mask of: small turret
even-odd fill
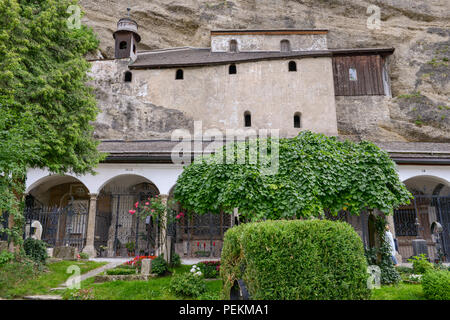
[[[120,19],[117,24],[117,29],[113,34],[115,41],[115,59],[130,58],[135,60],[137,56],[137,43],[141,42],[141,38],[138,32],[138,25],[135,21],[130,18],[130,8],[127,8],[128,13],[128,17]]]

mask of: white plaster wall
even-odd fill
[[[97,175],[93,175],[89,174],[80,176],[68,174],[66,175],[74,177],[81,181],[88,189],[90,193],[97,194],[101,191],[102,187],[114,178],[123,175],[135,175],[144,177],[154,183],[159,190],[161,194],[169,194],[170,190],[176,183],[178,177],[181,173],[183,169],[181,165],[165,164],[100,164],[96,169]],[[48,170],[36,169],[29,169],[27,175],[26,188],[26,192],[29,192],[49,176]]]
[[[450,186],[450,166],[441,165],[397,165],[397,167],[401,181],[405,181],[409,179],[414,177],[427,176],[436,178],[441,181],[441,182]]]
[[[175,80],[176,69],[133,70],[134,79],[140,86],[147,82],[149,90],[141,98],[152,104],[178,110],[194,120],[202,120],[204,129],[214,128],[219,130],[244,128],[244,111],[252,112],[252,129],[280,129],[280,136],[295,137],[300,130],[294,127],[293,120],[295,112],[302,112],[301,130],[309,130],[330,135],[337,135],[337,126],[334,87],[331,57],[293,59],[297,64],[297,72],[288,72],[288,60],[276,60],[237,64],[237,75],[228,75],[228,65],[193,68],[184,68],[184,80]]]
[[[326,34],[310,35],[270,35],[236,34],[232,35],[211,35],[211,52],[225,52],[230,51],[230,41],[236,39],[238,51],[280,51],[281,47],[280,42],[283,40],[289,40],[291,51],[327,50],[327,38]]]

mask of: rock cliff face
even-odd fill
[[[338,126],[340,135],[355,139],[367,139],[375,141],[419,141],[450,142],[450,12],[450,2],[446,0],[294,0],[187,0],[181,1],[149,0],[122,1],[118,0],[80,0],[86,14],[82,21],[95,29],[101,42],[101,57],[112,58],[114,43],[112,37],[118,19],[126,14],[126,8],[131,7],[132,17],[139,23],[142,40],[137,50],[144,50],[182,46],[209,47],[209,30],[216,29],[272,28],[318,28],[329,29],[328,48],[391,47],[396,49],[390,60],[390,72],[393,98],[371,97],[351,98],[337,97]],[[366,11],[371,4],[380,7],[381,24],[379,29],[368,29],[367,24],[368,18],[374,13]],[[171,113],[154,106],[154,112]]]

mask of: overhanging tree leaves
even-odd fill
[[[225,156],[226,161],[227,148],[239,149],[238,145],[245,143],[247,160],[250,149],[249,143],[242,142],[225,146],[223,152],[204,157],[203,161],[189,165],[179,177],[174,192],[174,197],[186,210],[200,214],[225,212],[231,213],[234,208],[239,208],[239,213],[252,220],[293,218],[319,216],[326,210],[336,215],[340,210],[346,210],[355,216],[365,209],[379,209],[386,213],[391,213],[394,208],[409,202],[411,195],[399,178],[395,165],[387,153],[370,142],[355,143],[348,141],[340,141],[336,138],[305,131],[293,139],[279,139],[279,171],[273,175],[261,175],[260,163],[252,164],[247,161],[245,164],[219,162]],[[270,147],[268,153],[269,157],[271,153]]]
[[[85,54],[98,47],[98,41],[91,30],[83,26],[79,29],[69,29],[67,23],[69,6],[78,4],[73,0],[0,0],[0,171],[0,212],[7,211],[14,216],[16,221],[20,218],[20,205],[24,183],[26,169],[32,167],[48,168],[51,172],[58,173],[73,172],[79,174],[91,172],[103,157],[97,150],[97,142],[93,139],[91,121],[95,120],[98,111],[92,89],[86,85],[90,65],[84,58]],[[16,238],[20,236],[20,230],[17,230]]]

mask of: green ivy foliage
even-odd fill
[[[48,256],[47,255],[47,247],[45,242],[44,241],[31,238],[27,238],[24,242],[23,246],[26,254],[29,258],[38,263],[44,264]]]
[[[242,279],[245,283],[251,299],[288,300],[325,300],[368,299],[371,293],[367,285],[368,275],[362,240],[348,223],[313,219],[315,220],[268,221],[243,224],[228,230],[225,235],[221,261],[220,273],[223,283],[223,299],[229,299],[230,291],[236,280]]]
[[[71,171],[78,174],[93,172],[93,169],[104,156],[97,151],[97,143],[93,137],[93,129],[91,122],[95,120],[98,110],[92,89],[86,84],[89,80],[87,73],[90,69],[90,65],[83,56],[98,47],[98,41],[92,31],[83,25],[80,29],[68,29],[67,20],[71,14],[66,12],[70,5],[77,5],[77,0],[0,0],[0,19],[1,23],[0,36],[0,212],[8,211],[13,217],[16,227],[7,231],[14,242],[21,241],[21,204],[26,174],[26,170],[31,167],[48,168],[51,172],[60,173]]]
[[[279,169],[275,175],[262,175],[262,161],[252,165],[248,160],[252,152],[251,143],[242,142],[224,146],[223,151],[206,157],[187,166],[178,179],[173,197],[189,212],[195,212],[199,214],[225,212],[230,213],[237,207],[241,215],[250,220],[277,219],[314,216],[321,215],[325,209],[336,215],[341,210],[345,210],[357,216],[364,209],[379,209],[386,213],[392,212],[393,208],[409,202],[411,195],[399,178],[395,165],[387,153],[370,142],[355,143],[303,130],[297,137],[289,139],[279,139]],[[234,148],[235,163],[220,163],[221,158],[227,159],[228,152],[233,153],[229,148]],[[236,152],[241,148],[245,151],[246,163],[238,163],[244,154]],[[268,155],[272,152],[272,140],[268,139]],[[255,140],[257,145],[265,141]],[[258,159],[262,159],[258,151]]]

